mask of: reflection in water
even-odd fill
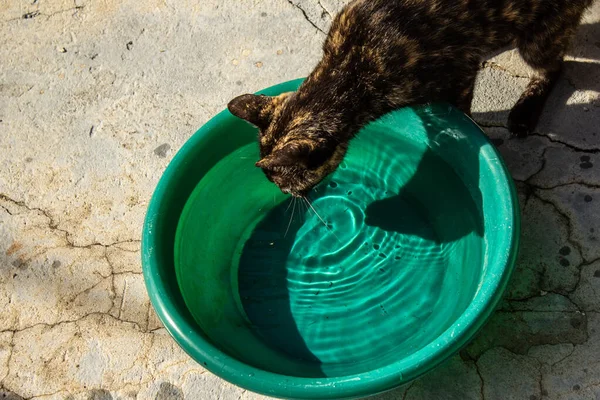
[[[344,163],[328,182],[318,188],[310,199],[327,226],[304,203],[291,204],[289,200],[270,211],[251,233],[241,254],[238,277],[242,306],[259,337],[291,358],[315,363],[315,376],[336,376],[370,370],[402,358],[429,343],[448,327],[466,307],[476,290],[482,256],[480,217],[480,198],[473,190],[478,181],[464,183],[435,151],[420,148],[410,141],[375,125],[354,141]],[[440,136],[428,139],[443,140]],[[472,178],[477,179],[476,169]]]

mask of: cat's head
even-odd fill
[[[342,160],[348,145],[336,139],[333,123],[322,120],[324,114],[311,112],[308,108],[299,106],[292,92],[273,97],[247,94],[235,98],[227,106],[232,114],[249,122],[259,129],[260,160],[255,165],[263,170],[268,179],[276,184],[284,193],[299,197],[306,196],[309,191],[329,174],[334,171]]]

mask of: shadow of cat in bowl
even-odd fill
[[[367,206],[365,223],[387,231],[414,234],[437,243],[448,243],[463,237],[474,231],[479,237],[483,236],[482,198],[479,188],[479,149],[473,147],[472,143],[459,139],[455,136],[439,133],[446,131],[445,121],[423,109],[418,109],[417,114],[421,119],[427,134],[428,146],[421,159],[415,173],[396,195],[372,202]],[[430,214],[428,219],[435,224],[435,229],[424,230],[420,225],[414,223],[398,210],[407,209],[406,204],[410,203],[415,193],[419,193],[420,207],[423,212]],[[448,174],[448,167],[440,164],[441,157],[460,156],[468,172],[460,177],[464,185],[453,185],[454,181]],[[476,218],[464,217],[468,215]]]

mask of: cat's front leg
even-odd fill
[[[548,98],[560,75],[566,51],[579,23],[583,10],[577,10],[578,12],[569,13],[552,23],[536,27],[532,32],[528,32],[518,40],[518,49],[524,60],[537,71],[537,76],[530,81],[525,91],[510,112],[508,120],[508,127],[512,134],[521,137],[534,132],[543,110],[545,103]]]

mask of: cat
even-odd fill
[[[508,128],[514,135],[524,136],[533,131],[539,119],[545,102],[559,76],[565,52],[580,22],[583,13],[594,0],[353,0],[335,17],[324,44],[322,59],[296,92],[273,97],[246,94],[235,98],[227,105],[230,112],[259,128],[260,160],[255,164],[285,193],[302,198],[340,164],[347,150],[349,142],[362,127],[392,110],[410,105],[441,101],[450,102],[469,116],[476,76],[485,55],[515,44],[522,57],[537,73],[509,114]]]

